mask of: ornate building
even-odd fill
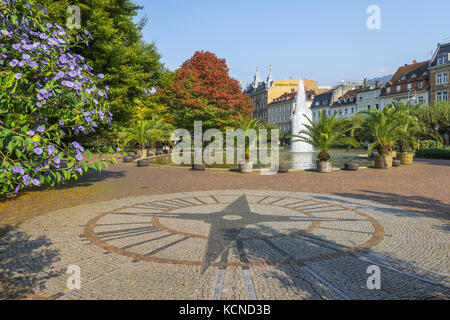
[[[249,83],[243,91],[248,94],[253,101],[253,112],[252,117],[268,123],[268,104],[273,101],[273,99],[280,97],[281,95],[298,89],[298,79],[272,80],[272,66],[270,66],[270,71],[266,81],[262,81],[257,68],[254,77],[253,82]]]

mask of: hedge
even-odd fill
[[[434,149],[436,148],[424,149],[420,149],[416,151],[415,156],[418,158],[439,159],[445,159],[450,160],[450,147],[446,147],[448,148]]]

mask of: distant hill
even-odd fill
[[[393,75],[391,73],[390,75],[382,76],[384,77],[379,77],[371,79],[368,80],[368,84],[371,85],[375,85],[377,81],[381,81],[383,86],[391,79]]]

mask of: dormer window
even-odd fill
[[[426,71],[421,75],[426,76],[428,75],[428,72]]]
[[[344,98],[344,103],[347,103],[347,98]]]
[[[387,87],[386,90],[386,91],[389,95],[391,92],[391,87]]]
[[[350,102],[353,102],[353,97],[350,97]]]
[[[400,80],[406,80],[406,76],[402,76]]]
[[[411,77],[412,78],[416,78],[417,76],[418,75],[414,73]]]

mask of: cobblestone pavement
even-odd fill
[[[450,275],[449,256],[450,235],[447,222],[386,204],[351,197],[326,194],[283,191],[234,189],[230,190],[199,191],[137,196],[105,201],[66,208],[33,217],[8,232],[0,240],[0,271],[17,284],[41,297],[53,299],[425,299],[449,296]],[[368,290],[367,285],[368,267],[374,265],[381,268],[381,290]],[[70,276],[66,273],[68,266],[79,266],[81,273],[81,290],[69,290],[67,282]]]

